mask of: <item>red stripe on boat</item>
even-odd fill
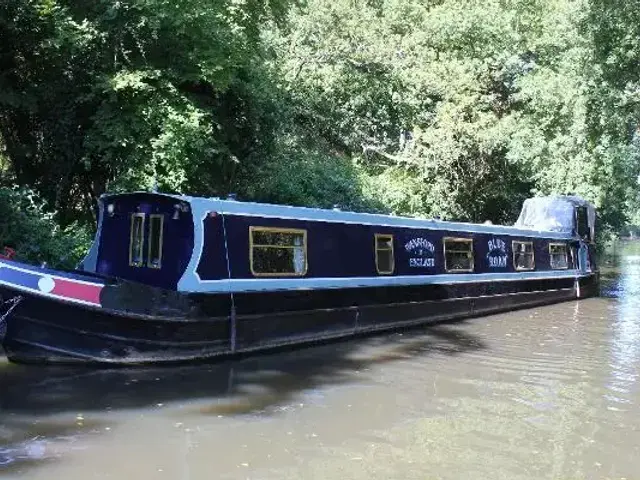
[[[55,285],[51,293],[57,295],[100,305],[100,293],[102,289],[102,285],[94,285],[75,282],[58,278],[55,278]]]

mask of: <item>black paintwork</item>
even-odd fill
[[[572,288],[574,279],[560,279],[517,281],[486,283],[475,283],[451,285],[423,285],[388,287],[354,288],[299,291],[259,292],[236,293],[234,297],[237,315],[245,315],[274,314],[280,312],[304,311],[361,306],[375,306],[426,301],[436,301],[468,297],[477,297],[485,295],[501,295],[522,292],[531,292],[549,289]],[[209,301],[209,296],[203,294],[199,300],[206,305]]]
[[[507,282],[493,284],[483,283],[444,286],[422,290],[400,287],[384,294],[376,289],[360,289],[362,303],[356,307],[344,297],[323,298],[317,297],[309,303],[300,296],[296,297],[284,292],[241,297],[236,315],[232,315],[228,295],[205,296],[161,295],[142,297],[136,285],[125,283],[107,295],[121,304],[121,310],[79,308],[68,303],[27,295],[14,311],[8,324],[4,345],[10,360],[26,362],[81,362],[117,364],[174,362],[198,360],[327,339],[436,321],[473,316],[577,298],[572,280],[526,281],[518,285]],[[598,282],[593,277],[582,280],[581,296],[591,295]],[[2,286],[0,293],[5,299],[15,295],[15,291]],[[332,308],[316,308],[326,300]]]

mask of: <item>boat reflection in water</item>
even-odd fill
[[[359,339],[355,342],[339,342],[301,350],[288,349],[277,353],[207,364],[153,367],[101,368],[48,366],[39,368],[31,366],[0,364],[0,384],[4,389],[0,399],[0,410],[4,415],[0,433],[0,473],[18,470],[28,465],[38,465],[70,455],[76,450],[83,450],[93,435],[107,433],[115,421],[127,421],[127,412],[151,412],[161,407],[178,406],[182,420],[189,412],[207,416],[252,415],[276,409],[293,401],[303,392],[318,392],[330,385],[341,385],[356,381],[361,372],[385,364],[418,356],[439,355],[455,355],[484,348],[483,341],[459,329],[465,321],[453,325],[446,322],[427,328],[415,327],[406,332]]]
[[[52,366],[37,368],[30,366],[8,365],[0,370],[0,384],[6,387],[0,398],[0,411],[18,414],[101,411],[112,409],[146,408],[161,403],[228,398],[232,404],[238,400],[237,413],[251,413],[281,402],[300,391],[312,389],[325,384],[339,384],[350,381],[358,372],[373,366],[417,355],[442,354],[452,355],[483,348],[483,342],[457,328],[465,322],[457,320],[456,325],[445,322],[425,328],[415,327],[405,331],[376,337],[362,338],[353,343],[343,341],[301,350],[288,349],[277,352],[243,359],[193,365],[94,369],[85,367]]]

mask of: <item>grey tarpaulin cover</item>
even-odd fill
[[[521,228],[525,228],[548,231],[564,232],[571,233],[574,227],[574,208],[577,206],[586,206],[589,224],[592,238],[594,237],[595,213],[595,208],[592,204],[580,197],[576,196],[547,196],[543,197],[535,197],[525,200],[519,217],[514,226]]]

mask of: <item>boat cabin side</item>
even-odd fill
[[[86,270],[173,290],[210,293],[236,291],[414,285],[429,282],[437,283],[568,277],[591,272],[593,268],[593,231],[588,211],[578,212],[582,205],[573,206],[562,214],[571,218],[557,217],[563,228],[554,231],[487,225],[440,222],[385,216],[247,203],[214,199],[200,199],[148,193],[104,196],[101,200],[100,224],[94,245],[83,263]]]
[[[543,272],[552,275],[573,275],[578,265],[578,243],[570,237],[559,235],[555,238],[494,233],[425,229],[379,225],[364,225],[277,218],[267,218],[250,215],[226,215],[204,218],[204,247],[190,284],[181,283],[181,289],[196,291],[218,291],[226,288],[227,278],[235,283],[234,291],[307,288],[337,288],[359,286],[385,286],[420,283],[427,276],[443,282],[474,281],[474,276],[489,281],[494,273],[527,278]],[[224,221],[227,238],[230,273],[221,263],[218,252],[225,247],[222,239],[216,235]]]
[[[546,231],[529,227],[525,228],[432,221],[379,215],[358,214],[351,212],[273,206],[240,202],[218,201],[214,209],[207,210],[207,205],[199,205],[203,212],[196,217],[203,219],[203,237],[200,253],[179,283],[179,290],[200,292],[286,290],[415,285],[426,283],[447,283],[569,277],[591,273],[595,267],[593,260],[593,236],[581,238],[577,233],[580,229],[593,227],[587,222],[581,227],[576,221],[582,217],[577,211],[582,205],[555,212],[555,221],[568,228]],[[219,250],[226,251],[226,263],[221,261]]]

